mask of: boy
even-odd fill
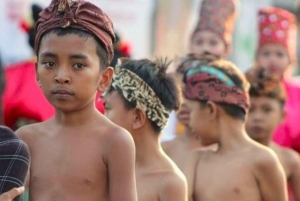
[[[189,111],[185,102],[185,100],[181,105],[177,113],[177,118],[180,124],[182,124],[184,128],[183,134],[178,135],[175,139],[167,142],[162,143],[162,146],[167,155],[172,159],[181,170],[183,170],[186,164],[186,160],[192,150],[203,147],[200,142],[200,139],[197,139],[189,126]],[[197,55],[190,54],[185,58],[185,62],[183,62],[177,67],[176,73],[178,77],[181,82],[182,89],[184,90],[184,84],[182,80],[184,73],[191,67],[191,63],[196,56]],[[207,55],[200,58],[210,59],[217,58],[211,55]],[[218,146],[214,145],[210,146],[208,147],[216,150]]]
[[[273,149],[278,156],[280,161],[283,166],[287,180],[293,192],[294,197],[296,201],[300,201],[300,159],[298,154],[291,149],[281,147],[272,142],[271,143],[272,134],[277,125],[283,121],[285,113],[283,107],[286,100],[284,88],[280,80],[275,76],[273,76],[262,69],[253,69],[247,72],[246,76],[251,85],[249,93],[250,95],[251,106],[246,124],[246,128],[247,132],[251,138],[260,143]]]
[[[136,170],[138,201],[187,201],[187,193],[186,180],[182,173],[177,167],[165,154],[162,150],[159,141],[161,131],[166,124],[171,110],[177,110],[180,104],[180,90],[175,81],[173,76],[166,73],[168,64],[162,61],[151,61],[146,59],[140,60],[123,60],[121,65],[117,67],[116,74],[113,79],[112,84],[105,97],[106,116],[115,123],[124,128],[130,132],[134,140],[136,148]]]
[[[14,188],[23,187],[25,182],[25,178],[29,168],[30,159],[29,152],[27,145],[21,140],[17,138],[13,131],[8,128],[4,126],[0,126],[0,194],[4,193]],[[15,200],[16,201],[22,200],[18,196]]]
[[[47,99],[55,108],[55,116],[44,122],[22,127],[16,133],[28,144],[32,158],[32,163],[30,169],[30,190],[29,195],[31,201],[63,200],[116,201],[136,201],[136,192],[134,166],[135,152],[133,140],[129,133],[114,124],[96,110],[94,99],[97,91],[103,92],[110,85],[113,69],[108,66],[113,56],[113,48],[114,36],[112,23],[107,15],[99,8],[89,2],[81,1],[63,1],[53,0],[49,6],[41,13],[36,25],[35,49],[37,56],[37,79]]]
[[[212,54],[224,58],[228,56],[231,50],[231,46],[232,34],[233,33],[236,16],[235,0],[203,0],[196,28],[193,32],[190,41],[190,53],[202,55],[205,54]]]
[[[213,55],[222,58],[226,58],[229,54],[231,50],[231,43],[234,24],[235,23],[236,13],[235,4],[233,0],[203,0],[201,6],[199,17],[199,20],[195,29],[192,34],[190,42],[190,53],[200,55]],[[189,112],[184,102],[180,108],[176,116],[178,121],[176,126],[177,132],[181,134],[171,141],[163,143],[163,148],[168,155],[178,166],[181,170],[185,165],[186,160],[190,151],[201,147],[201,144],[195,138],[191,130],[188,126],[189,116]],[[180,76],[189,68],[184,68],[179,66],[177,72]],[[177,131],[182,127],[183,132]]]
[[[186,167],[186,174],[188,182],[189,192],[189,198],[198,201],[216,201],[223,200],[256,201],[287,201],[285,186],[286,185],[282,168],[275,154],[272,150],[261,145],[248,138],[244,128],[244,123],[246,114],[249,107],[248,84],[242,72],[233,64],[224,60],[217,60],[210,62],[204,63],[200,60],[195,59],[192,63],[192,67],[185,75],[185,96],[187,100],[187,104],[191,112],[189,125],[201,140],[202,145],[207,146],[216,143],[218,143],[218,151],[199,151],[192,155]]]
[[[259,23],[259,38],[256,59],[257,66],[261,66],[277,76],[281,77],[286,91],[287,100],[284,107],[286,114],[284,122],[277,127],[274,132],[273,138],[275,142],[286,147],[289,147],[300,153],[300,127],[299,123],[300,113],[300,86],[292,77],[293,66],[296,64],[296,52],[297,26],[295,16],[291,13],[283,9],[271,7],[260,8],[258,15]]]

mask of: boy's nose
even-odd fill
[[[70,83],[71,79],[69,75],[68,74],[67,70],[59,70],[57,73],[56,77],[55,78],[55,82],[61,84],[65,84]]]

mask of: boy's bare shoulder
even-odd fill
[[[182,197],[182,195],[186,195],[187,191],[187,182],[185,177],[181,171],[180,172],[179,168],[172,168],[174,169],[167,171],[165,171],[161,174],[163,175],[160,180],[159,185],[160,197],[164,200],[166,200],[170,199],[177,194],[177,196]]]
[[[280,164],[279,160],[275,152],[270,148],[259,144],[255,142],[249,150],[249,154],[251,154],[251,156],[247,158],[249,158],[253,164],[254,169],[260,172],[267,171],[273,169],[277,169]]]
[[[47,122],[43,122],[26,125],[21,127],[17,130],[15,131],[16,135],[27,143],[29,143],[35,139],[36,138],[41,136],[44,130],[47,130],[47,126],[48,122],[46,121]]]
[[[99,134],[101,130],[101,136],[102,134],[106,142],[112,142],[110,143],[119,142],[124,142],[128,141],[132,142],[133,140],[131,134],[125,129],[111,122],[107,122],[105,125],[98,128],[99,130]]]
[[[293,165],[298,164],[300,163],[300,159],[299,154],[295,151],[289,148],[278,146],[280,145],[274,145],[273,148],[276,153],[282,158],[284,158],[286,162],[287,162],[289,166],[295,166]]]

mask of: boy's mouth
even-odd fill
[[[52,94],[57,95],[73,95],[75,94],[71,91],[66,89],[54,89],[56,90],[52,90]]]

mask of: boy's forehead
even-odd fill
[[[59,52],[62,53],[67,53],[70,55],[77,55],[77,56],[81,55],[82,58],[87,57],[92,55],[89,53],[93,53],[94,56],[97,56],[97,48],[95,43],[92,37],[88,38],[79,36],[75,34],[69,34],[61,36],[56,35],[58,34],[53,33],[49,33],[43,37],[41,41],[40,48],[38,56],[48,56],[55,53],[58,54]]]
[[[278,103],[276,102],[280,103],[280,101],[278,99],[266,96],[260,95],[262,96],[250,96],[250,101],[251,105],[255,104],[266,105],[270,105],[274,103]]]

